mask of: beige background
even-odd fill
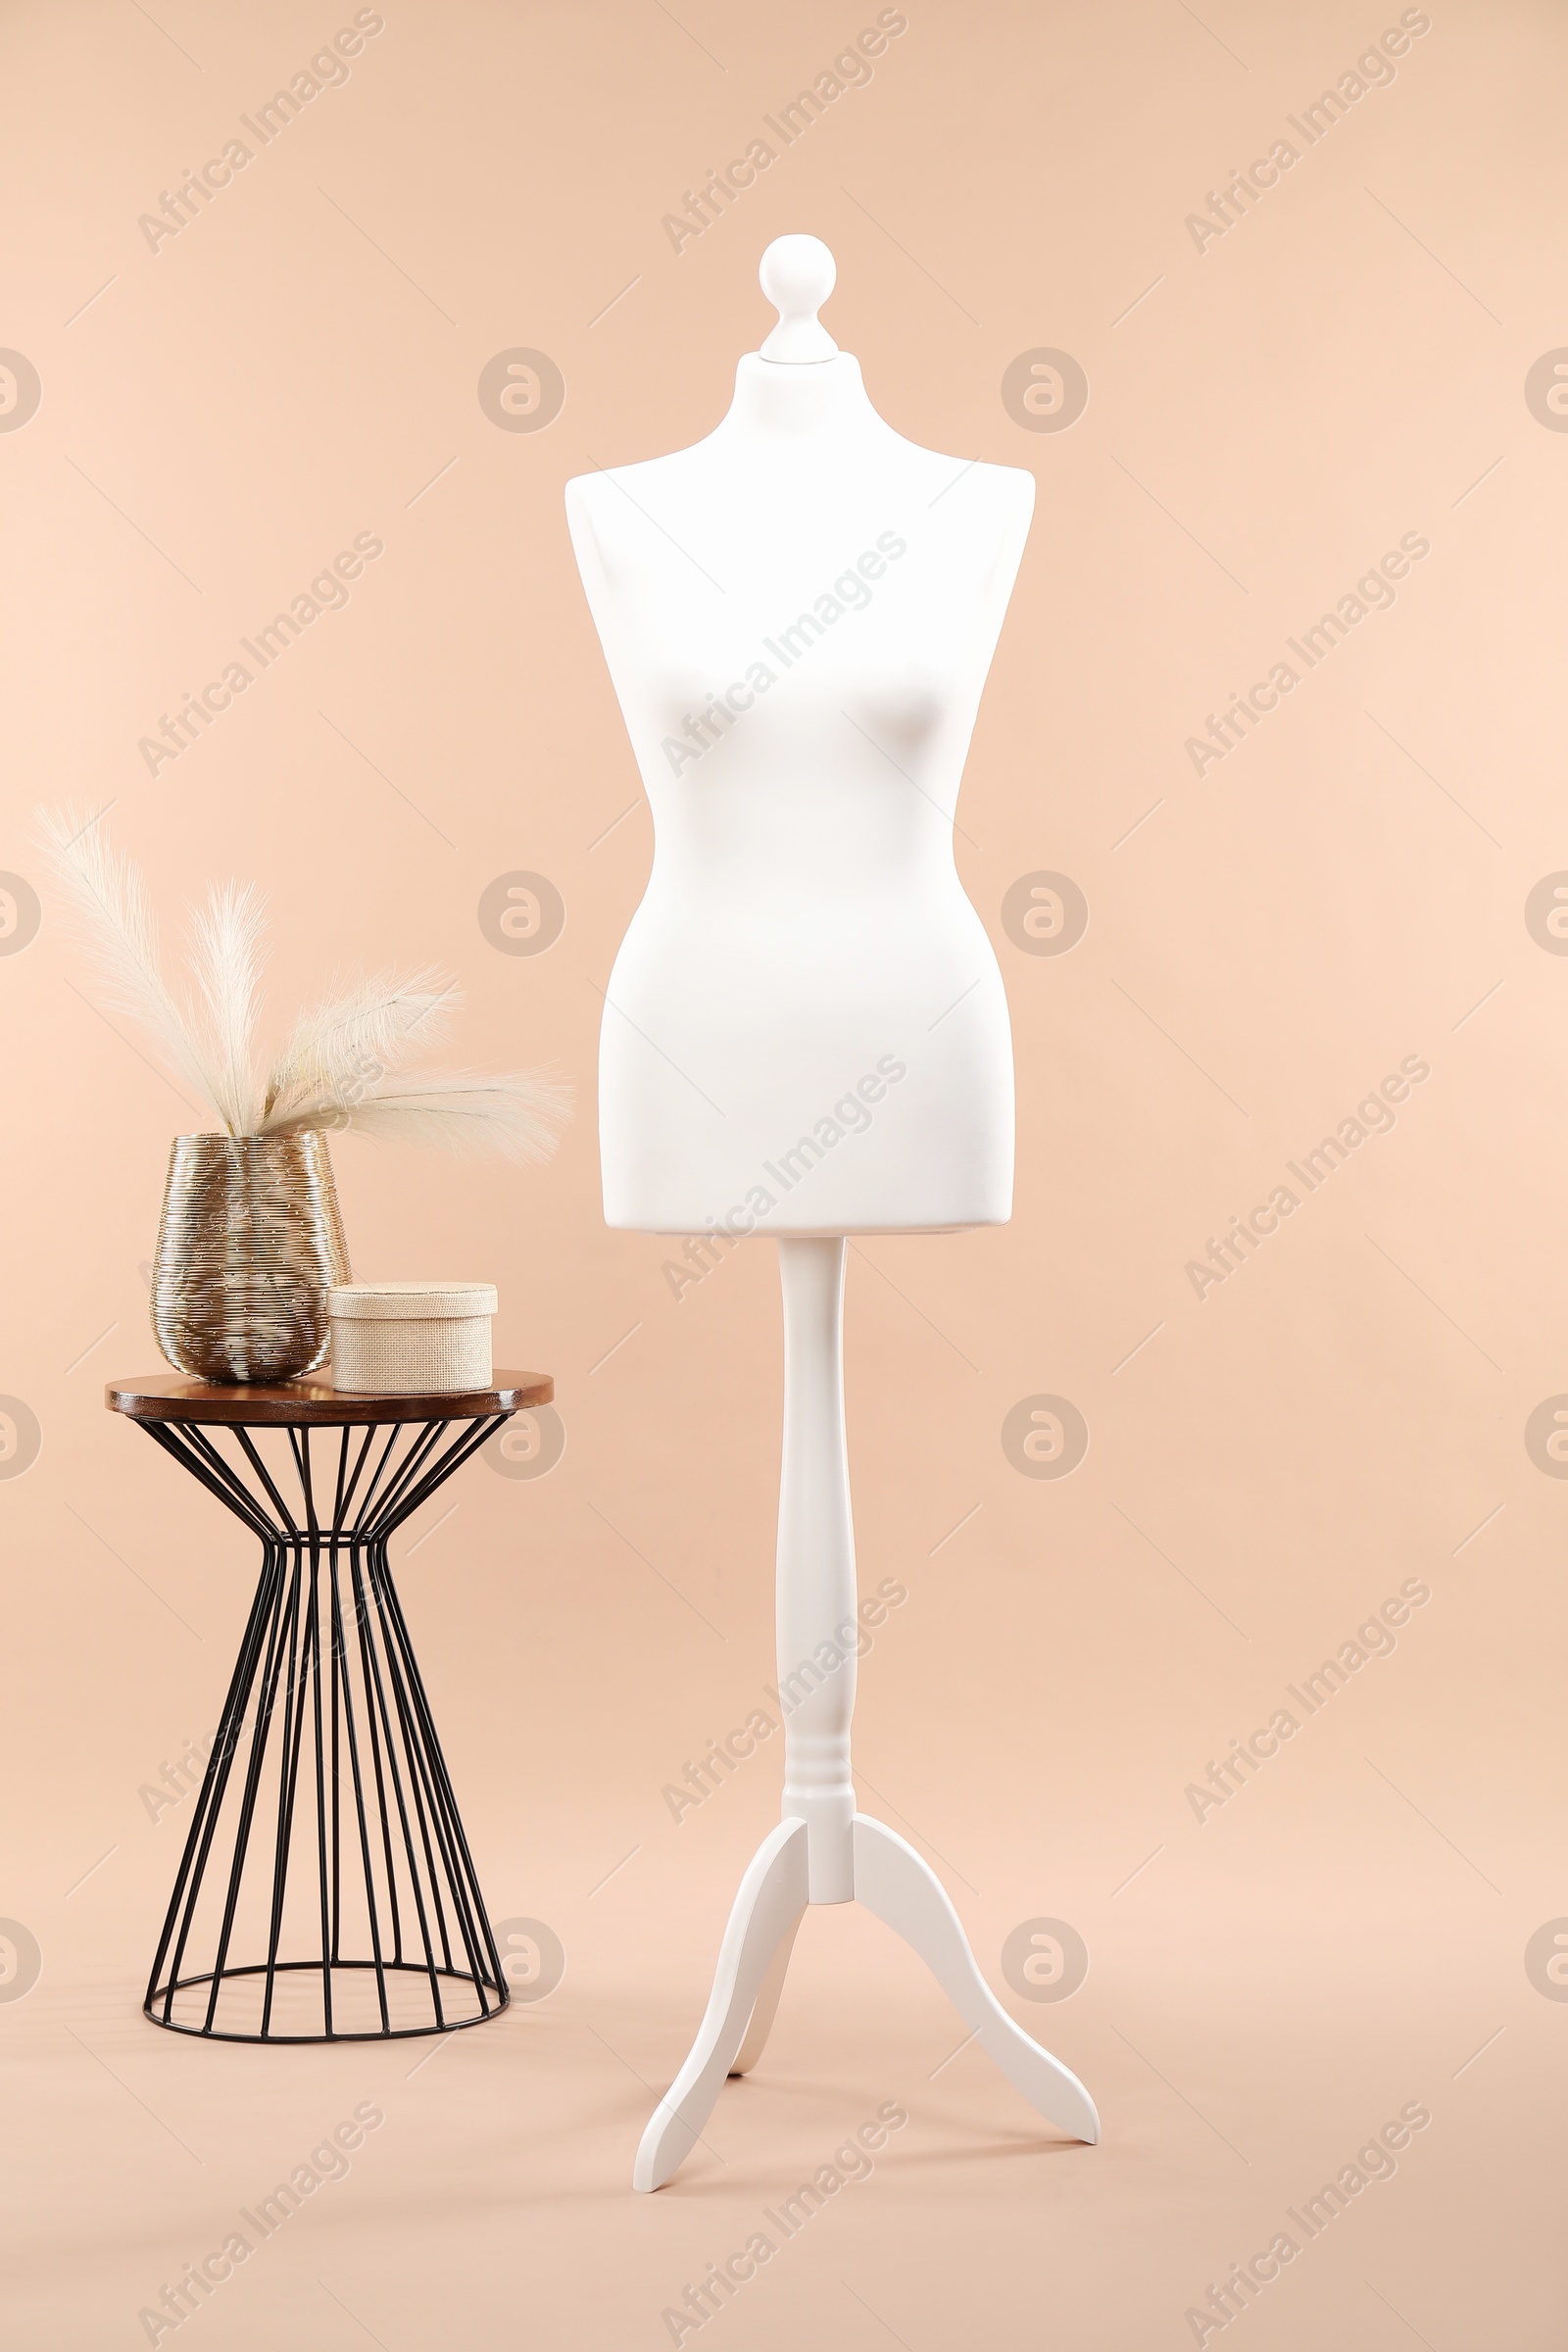
[[[1232,2326],[1255,2351],[1561,2342],[1560,2006],[1527,1979],[1526,1940],[1561,1914],[1564,1489],[1526,1454],[1526,1416],[1563,1389],[1566,963],[1526,930],[1526,894],[1568,861],[1562,789],[1565,442],[1525,405],[1526,370],[1568,338],[1560,210],[1565,25],[1552,6],[1433,0],[1430,30],[1244,220],[1200,253],[1184,221],[1398,19],[1392,5],[909,3],[907,31],[733,208],[676,257],[660,220],[842,50],[874,9],[386,3],[384,31],[178,238],[151,252],[137,222],[353,14],[112,0],[5,15],[6,342],[40,371],[39,412],[0,445],[8,538],[5,869],[37,878],[31,810],[46,798],[107,802],[170,917],[211,876],[255,878],[271,895],[277,1013],[341,961],[439,957],[463,977],[465,1052],[568,1073],[581,1109],[554,1165],[528,1176],[336,1147],[357,1272],[494,1277],[500,1359],[554,1371],[569,1446],[542,1483],[467,1471],[402,1582],[494,1916],[547,1921],[568,1953],[560,1989],[447,2046],[255,2052],[160,2036],[137,2010],[182,1831],[137,1793],[216,1715],[253,1569],[244,1537],[100,1399],[105,1378],[153,1367],[144,1290],[169,1138],[191,1114],[76,992],[81,970],[52,925],[0,966],[9,1102],[2,1390],[38,1415],[42,1455],[0,1493],[6,1567],[4,1913],[38,1937],[43,1977],[0,2015],[10,2123],[8,2300],[17,2342],[86,2352],[146,2341],[136,2313],[365,2098],[385,2127],[179,2333],[211,2348],[533,2344],[619,2352],[671,2340],[660,2314],[887,2099],[909,2126],[701,2335],[737,2348],[1190,2344],[1187,2311],[1409,2101],[1431,2126]],[[806,227],[832,244],[841,281],[827,318],[888,420],[924,445],[1035,469],[1038,514],[966,775],[958,864],[1004,963],[1021,1098],[1017,1216],[1004,1232],[858,1246],[850,1282],[848,1385],[862,1579],[908,1586],[860,1675],[860,1790],[943,1870],[990,1977],[1020,1921],[1066,1919],[1090,1947],[1088,1982],[1059,2006],[1004,1998],[1085,2077],[1105,2116],[1101,2149],[1059,2143],[974,2052],[917,1962],[852,1909],[808,1918],[772,2049],[667,2193],[631,2197],[631,2151],[699,2017],[731,1888],[777,1805],[772,1752],[677,1826],[660,1791],[769,1681],[779,1379],[776,1273],[759,1245],[674,1301],[658,1242],[602,1228],[593,1108],[599,992],[649,867],[650,828],[566,546],[563,481],[701,436],[769,322],[755,271],[769,237]],[[149,778],[136,743],[362,530],[385,556],[199,743]],[[1432,1599],[1251,1785],[1200,1825],[1183,1791],[1410,1577]],[[1409,531],[1431,554],[1244,745],[1198,778],[1183,744]],[[1431,1078],[1239,1272],[1199,1301],[1183,1267],[1409,1054]],[[1021,954],[1000,921],[1008,885],[1039,868],[1071,875],[1092,908],[1087,936],[1059,958]],[[1065,1481],[1019,1477],[999,1442],[1007,1410],[1043,1391],[1076,1402],[1092,1444]],[[514,345],[550,353],[568,392],[547,431],[501,432],[475,397],[484,364]],[[547,955],[497,954],[475,913],[488,883],[518,868],[553,879],[568,919]],[[1039,346],[1076,356],[1092,397],[1068,432],[1024,431],[999,396],[1008,363]]]

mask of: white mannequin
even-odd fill
[[[1002,1223],[1011,1210],[1012,1071],[1006,1002],[992,949],[953,865],[953,812],[976,711],[1027,534],[1035,486],[1028,472],[944,458],[902,439],[870,407],[856,359],[839,353],[813,315],[833,283],[833,259],[816,239],[794,237],[769,247],[762,278],[785,316],[761,354],[741,359],[732,408],[713,433],[690,450],[570,482],[565,496],[574,548],[655,818],[656,864],[612,974],[601,1046],[601,1144],[608,1223],[640,1230],[842,1233]],[[905,1063],[906,1077],[878,1085],[882,1060]],[[684,724],[710,710],[707,745]],[[852,1107],[862,1079],[877,1101]]]
[[[814,315],[834,286],[833,257],[815,237],[789,236],[767,248],[760,280],[781,318],[760,352],[740,360],[733,405],[714,432],[691,449],[567,484],[571,541],[655,818],[654,871],[612,972],[601,1041],[601,1143],[607,1222],[639,1231],[780,1236],[787,1371],[778,1574],[779,1688],[857,1615],[842,1394],[843,1236],[1002,1223],[1010,1215],[1014,1122],[1010,1034],[1001,974],[953,863],[953,810],[978,706],[1028,531],[1034,481],[1027,472],[942,457],[903,440],[869,406],[857,361],[839,352]],[[848,1765],[853,1655],[787,1716],[784,1818],[742,1882],[698,2044],[644,2134],[635,2184],[659,2187],[692,2146],[726,2073],[745,2071],[761,2049],[804,1903],[861,1899],[920,1949],[995,2058],[1041,2110],[1082,2138],[1099,2138],[1096,2110],[1077,2079],[1026,2037],[984,1986],[942,1887],[910,1846],[856,1810]]]

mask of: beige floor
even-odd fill
[[[858,2352],[883,2344],[1127,2352],[1198,2340],[1188,2309],[1284,2230],[1301,2250],[1218,2335],[1284,2352],[1396,2352],[1402,2345],[1551,2352],[1563,2341],[1560,2141],[1544,2079],[1564,2020],[1494,1947],[1512,1936],[1456,1898],[1457,1863],[1434,1840],[1405,1870],[1303,1877],[1301,1852],[1271,1871],[1267,1843],[1298,1826],[1278,1816],[1178,1899],[1167,1854],[1104,1906],[1088,1982],[1064,2004],[1010,2003],[1082,2073],[1103,2111],[1104,2143],[1084,2149],[1036,2127],[909,1958],[875,1921],[849,1908],[808,1914],[772,2045],[753,2080],[727,2087],[701,2145],[670,2188],[650,2199],[630,2191],[629,2162],[653,2093],[667,2082],[698,2014],[721,1903],[628,1871],[564,1922],[574,1961],[552,1996],[442,2042],[275,2051],[187,2043],[144,2023],[128,1966],[47,1975],[2,2021],[11,2149],[8,2341],[52,2352],[98,2352],[150,2339],[138,2313],[237,2229],[253,2251],[163,2343],[327,2352],[529,2345],[555,2352],[624,2352],[667,2342]],[[1298,2225],[1301,2207],[1409,2106],[1432,2119],[1314,2239]],[[252,2225],[259,2203],[358,2113],[378,2124],[267,2239]],[[775,2250],[699,2328],[681,2311],[687,2290],[762,2231]],[[980,1839],[965,1858],[991,1897],[959,1895],[989,1960],[1006,1911]],[[827,2164],[844,2182],[786,2236],[778,2209]],[[868,2164],[850,2147],[858,2127],[903,2114]]]

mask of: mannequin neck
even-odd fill
[[[846,352],[816,364],[770,363],[755,352],[740,359],[732,404],[716,431],[720,434],[778,440],[841,437],[890,431],[868,400],[858,361]]]

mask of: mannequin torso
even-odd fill
[[[740,362],[734,405],[713,434],[691,450],[570,482],[566,505],[577,560],[655,818],[654,869],[608,988],[601,1053],[601,1133],[607,1219],[612,1226],[683,1233],[836,1234],[1001,1223],[1011,1213],[1012,1096],[1010,1030],[996,957],[954,868],[951,829],[963,760],[1028,528],[1034,486],[1029,473],[939,456],[906,441],[875,415],[851,356],[794,364],[752,355]]]

